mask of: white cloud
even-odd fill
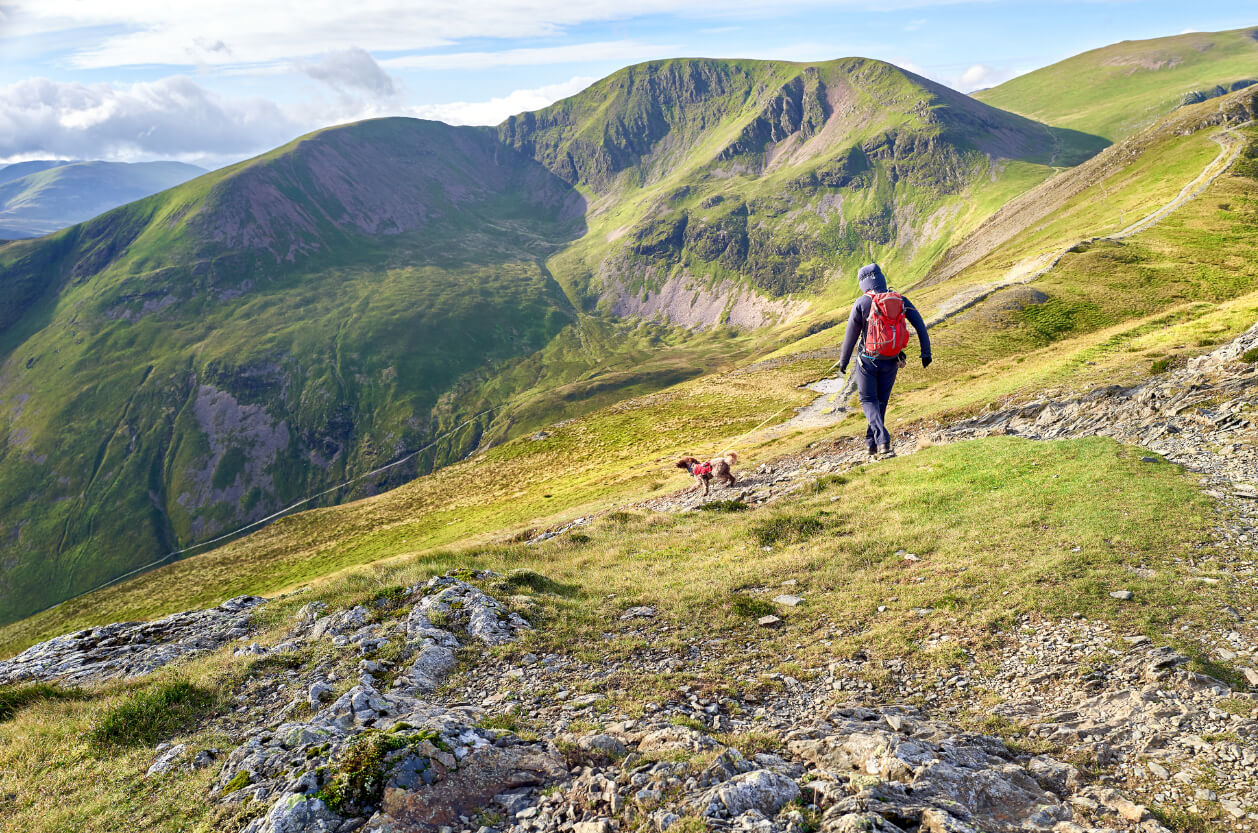
[[[305,130],[276,105],[263,99],[224,99],[209,92],[188,77],[176,76],[119,88],[108,84],[85,85],[34,78],[0,88],[0,159],[49,157],[106,159],[128,161],[151,159],[179,159],[215,164],[224,160],[242,158],[286,142]]]
[[[294,65],[297,70],[311,78],[322,82],[339,91],[347,93],[364,93],[375,98],[390,98],[399,94],[400,88],[395,79],[383,70],[367,51],[358,47],[350,48],[330,53],[315,61],[298,60]]]
[[[909,21],[904,27],[904,31],[915,31],[927,23],[926,18],[920,18]]]
[[[781,14],[790,9],[842,7],[881,10],[948,5],[962,0],[782,0],[637,0],[629,10],[621,0],[480,0],[476,3],[465,0],[358,0],[352,4],[339,0],[217,0],[211,3],[174,0],[17,0],[5,7],[12,14],[4,26],[7,40],[40,33],[63,33],[63,40],[83,44],[72,52],[71,63],[81,68],[152,65],[221,66],[276,63],[338,51],[353,43],[373,53],[427,50],[448,46],[467,38],[497,39],[553,36],[579,24],[671,13],[701,19]],[[117,31],[100,39],[101,30]]]
[[[997,85],[1013,77],[1016,73],[1006,69],[1000,69],[981,64],[974,64],[966,69],[960,76],[952,80],[950,85],[963,92],[969,92]]]
[[[405,56],[383,60],[380,64],[395,69],[479,69],[504,66],[546,65],[610,60],[632,62],[672,56],[679,48],[675,45],[658,45],[629,40],[591,42],[549,47]]]
[[[575,77],[565,82],[532,89],[516,90],[508,95],[480,102],[456,102],[444,104],[426,105],[409,108],[408,114],[423,118],[440,120],[452,124],[489,125],[497,124],[509,116],[526,111],[539,109],[582,90],[597,79],[590,77]]]
[[[261,153],[316,128],[376,116],[399,115],[441,120],[453,124],[497,124],[510,115],[540,108],[578,92],[596,79],[578,76],[561,83],[517,91],[487,100],[411,106],[402,105],[392,88],[351,59],[349,72],[328,76],[340,85],[336,101],[307,100],[286,110],[265,99],[224,98],[211,93],[189,78],[180,75],[122,87],[106,84],[87,85],[36,78],[0,88],[0,163],[47,158],[79,158],[125,161],[176,159],[214,167]],[[358,97],[341,91],[364,88],[373,95]],[[342,58],[318,65],[328,70],[342,66]]]

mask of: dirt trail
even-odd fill
[[[935,326],[974,306],[1002,289],[1032,282],[1056,267],[1063,257],[1076,247],[1102,241],[1114,241],[1121,240],[1148,229],[1189,201],[1198,196],[1233,164],[1245,144],[1244,139],[1236,133],[1237,129],[1253,123],[1246,122],[1239,125],[1228,127],[1209,137],[1220,149],[1215,158],[1169,202],[1119,231],[1109,235],[1094,236],[1076,241],[1047,254],[1025,259],[1014,266],[999,280],[986,284],[966,288],[941,304],[927,326]]]
[[[1055,268],[1066,254],[1080,246],[1102,241],[1117,241],[1147,230],[1200,194],[1231,167],[1245,145],[1245,140],[1237,133],[1237,129],[1252,125],[1253,120],[1224,128],[1209,137],[1221,148],[1215,158],[1169,202],[1115,233],[1078,240],[1050,253],[1025,259],[1014,266],[998,281],[965,288],[941,304],[933,315],[926,321],[928,328],[933,328],[986,300],[997,292],[1010,287],[1032,283]],[[850,376],[837,390],[834,379],[825,379],[807,386],[823,394],[784,424],[770,428],[769,433],[838,423],[850,410],[846,404],[855,389],[854,377]]]

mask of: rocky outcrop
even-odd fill
[[[751,329],[791,321],[803,314],[809,306],[806,302],[766,298],[747,285],[724,281],[710,285],[681,273],[667,280],[657,289],[644,291],[639,294],[631,292],[618,280],[611,283],[600,300],[608,306],[611,313],[621,317],[660,318],[672,324],[698,329],[725,324],[744,329]]]
[[[143,676],[175,660],[213,650],[231,641],[247,637],[251,631],[249,610],[267,601],[259,597],[240,596],[211,609],[174,614],[152,622],[117,623],[83,630],[34,645],[11,659],[0,662],[0,685],[31,681],[89,684],[114,679]]]

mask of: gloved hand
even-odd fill
[[[932,357],[929,355],[923,355],[921,358],[923,368],[928,367],[932,362]]]
[[[843,365],[839,367],[840,373],[841,376],[846,376],[847,374],[847,365]]]

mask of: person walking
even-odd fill
[[[920,314],[907,298],[887,288],[885,278],[877,262],[861,267],[858,274],[859,287],[864,294],[855,301],[850,314],[840,356],[840,373],[845,375],[854,350],[859,346],[855,375],[858,397],[867,420],[866,445],[870,456],[894,457],[891,438],[885,424],[886,410],[899,368],[905,366],[907,360],[903,351],[910,338],[906,323],[911,325],[921,343],[921,361],[924,369],[932,363],[931,349],[926,325]]]

